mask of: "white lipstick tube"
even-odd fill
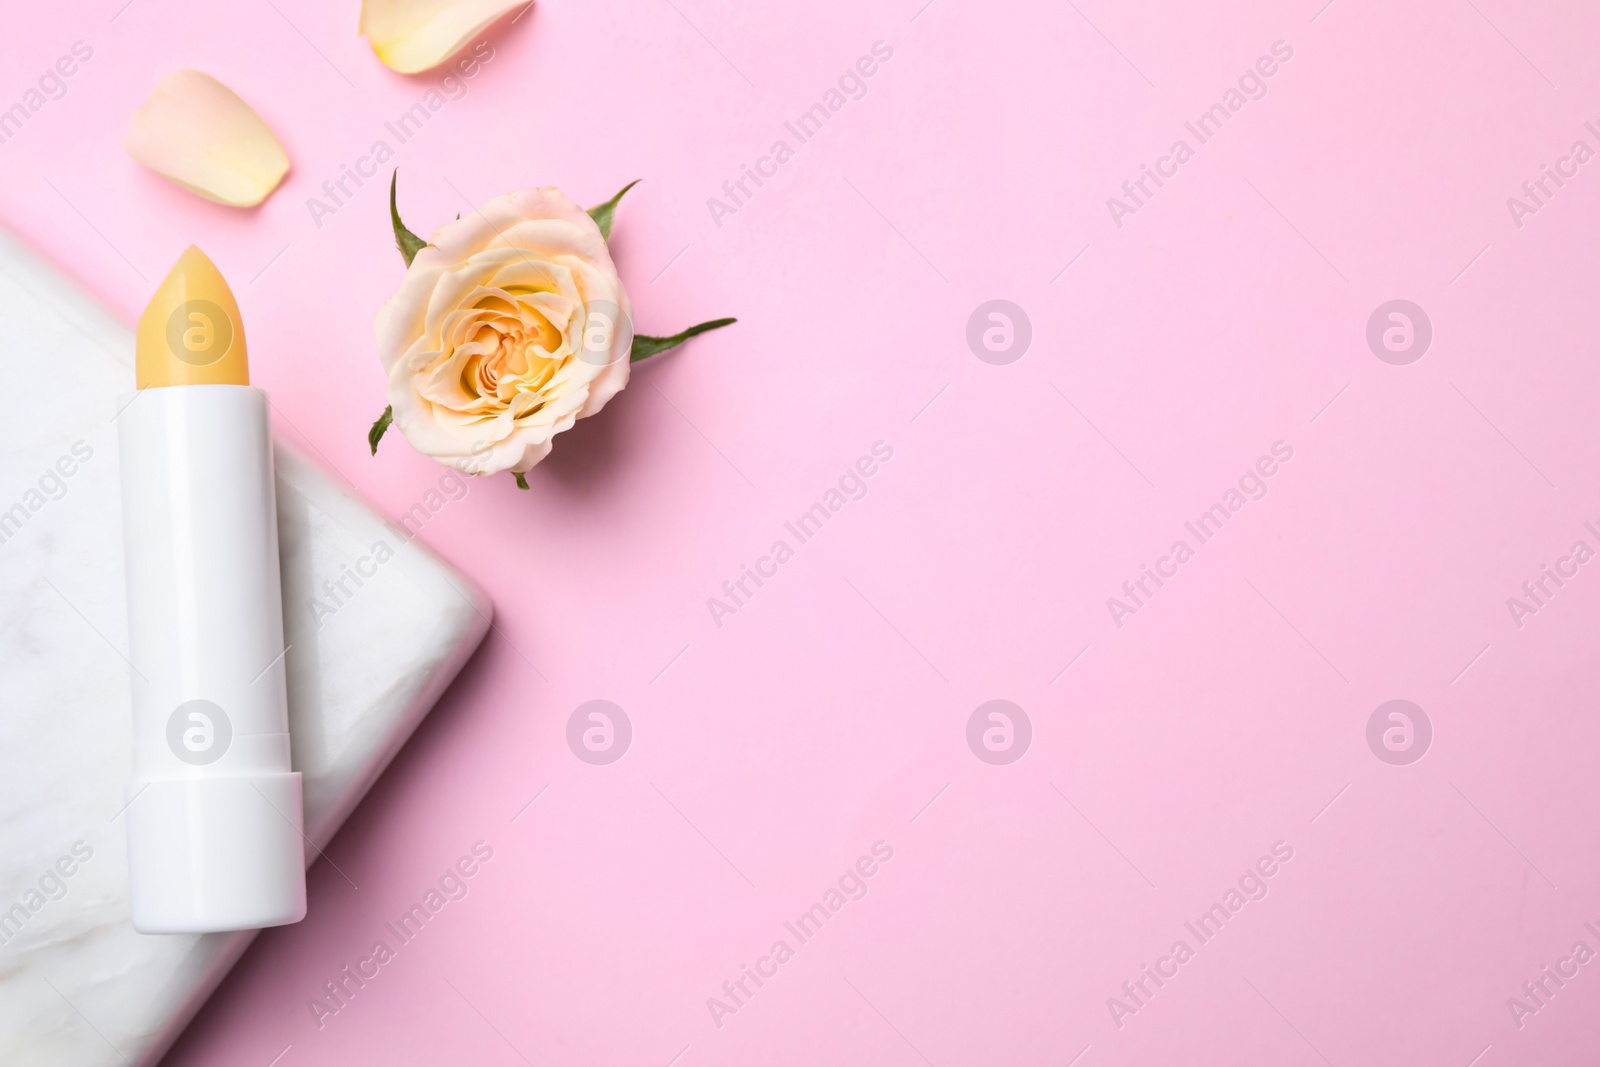
[[[126,810],[134,927],[144,933],[206,932],[264,927],[299,921],[306,914],[301,777],[291,769],[274,479],[266,396],[249,385],[204,384],[149,388],[123,396],[119,427],[134,725],[133,773]]]

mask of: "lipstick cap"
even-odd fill
[[[134,928],[143,933],[197,933],[260,928],[297,922],[306,915],[301,776],[291,773],[160,779],[130,785],[127,817]]]

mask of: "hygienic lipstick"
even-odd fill
[[[146,308],[137,327],[136,392],[120,399],[119,438],[133,696],[133,773],[126,811],[134,928],[145,933],[190,933],[257,928],[296,922],[306,915],[301,776],[291,770],[274,480],[266,395],[249,384],[245,338],[235,298],[219,271],[197,247],[185,250]]]

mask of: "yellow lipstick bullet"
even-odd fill
[[[249,385],[246,341],[237,302],[219,270],[198,247],[191,245],[185,250],[158,289],[138,322],[136,337],[136,388],[208,384]]]

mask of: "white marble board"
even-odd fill
[[[158,1060],[255,936],[253,932],[209,935],[142,935],[131,929],[122,808],[130,754],[130,702],[115,423],[117,396],[132,388],[132,332],[88,295],[6,232],[0,231],[0,517],[0,1065],[146,1066]],[[304,780],[307,838],[319,848],[327,843],[482,639],[489,625],[491,606],[484,594],[280,441],[276,455],[293,759]],[[314,618],[310,597],[382,542],[395,553],[332,614]]]

